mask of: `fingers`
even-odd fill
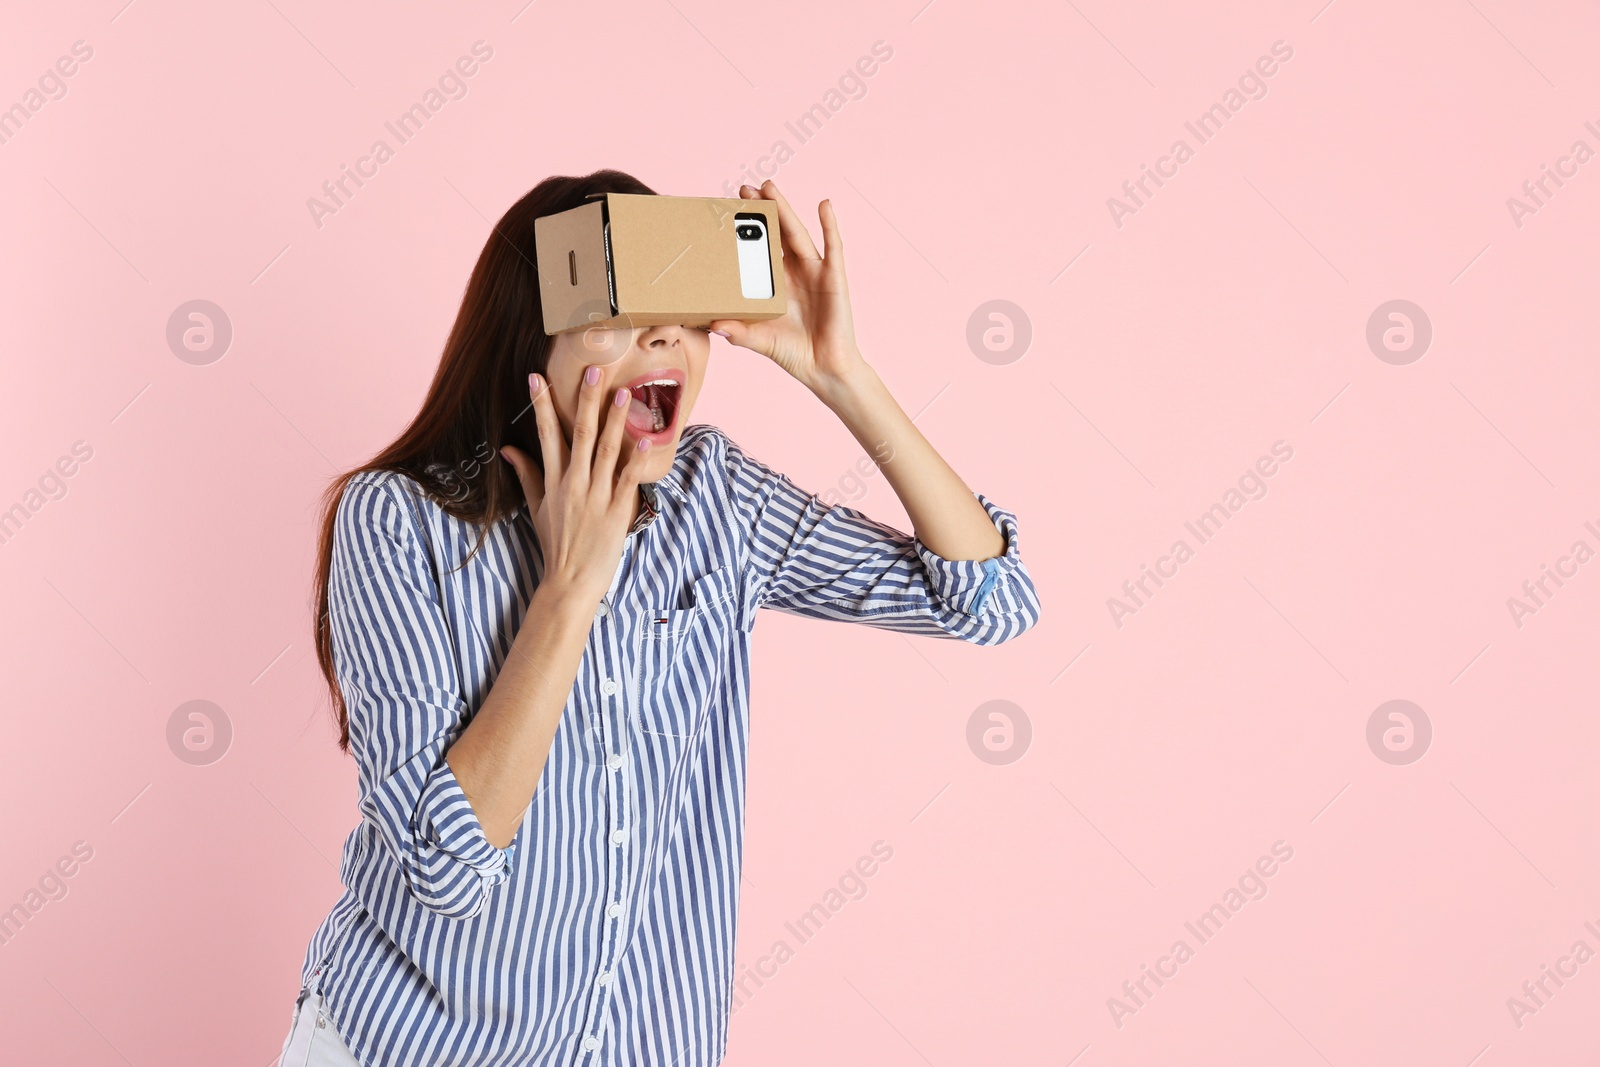
[[[631,511],[645,465],[651,453],[651,443],[648,438],[639,438],[637,445],[627,450],[628,456],[618,475],[612,502],[612,506],[625,517]]]
[[[842,237],[839,232],[837,219],[830,199],[825,199],[817,207],[822,226],[824,238],[825,259],[829,266],[837,271],[841,278],[844,270]]]
[[[763,321],[749,323],[739,320],[714,320],[709,326],[711,330],[723,333],[730,344],[752,350],[769,356],[772,348],[772,329],[770,323]]]
[[[591,476],[591,485],[612,486],[616,475],[618,457],[621,452],[631,395],[628,389],[621,387],[611,389],[611,397],[606,407],[606,421],[597,441]]]
[[[815,260],[820,258],[807,229],[772,180],[768,179],[760,188],[760,197],[776,201],[783,245],[790,252],[802,258]]]
[[[543,464],[543,477],[558,484],[565,475],[569,462],[569,458],[564,437],[548,386],[543,377],[537,373],[529,375],[530,390],[536,419],[537,432]]]
[[[543,476],[530,456],[514,446],[506,445],[500,449],[501,454],[513,467],[523,488],[526,502],[530,515],[536,515],[545,493]]]
[[[575,488],[582,488],[591,483],[594,453],[598,432],[602,389],[600,384],[603,374],[600,367],[592,365],[586,368],[581,380],[572,437],[569,463],[566,474],[573,482]]]

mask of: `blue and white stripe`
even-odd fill
[[[469,562],[478,529],[445,513],[402,473],[364,472],[351,479],[337,510],[329,596],[336,671],[348,708],[361,820],[345,843],[340,873],[346,889],[310,940],[301,974],[305,987],[320,988],[337,1032],[369,1067],[504,1067],[534,1065],[713,1065],[723,1058],[730,1014],[743,835],[751,632],[760,607],[990,646],[1017,636],[1040,618],[1038,595],[1019,555],[1015,516],[975,493],[1007,542],[1004,555],[984,561],[946,561],[909,536],[845,506],[829,506],[747,454],[713,425],[686,427],[669,474],[646,489],[656,511],[641,510],[594,626],[537,790],[511,847],[491,846],[443,756],[490,690],[526,612],[544,566],[526,507],[496,525]]]

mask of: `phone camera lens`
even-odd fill
[[[741,225],[736,228],[736,232],[739,239],[744,240],[759,240],[761,232],[759,227],[752,225]]]

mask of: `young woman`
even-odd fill
[[[773,360],[829,408],[877,461],[915,524],[914,538],[843,506],[828,506],[740,448],[716,426],[686,423],[705,378],[709,332],[675,325],[543,335],[532,221],[580,205],[591,192],[654,193],[628,174],[608,170],[541,182],[502,217],[479,257],[422,411],[393,445],[328,488],[316,580],[318,652],[340,727],[340,746],[357,758],[361,821],[343,848],[343,893],[310,939],[283,1066],[712,1065],[723,1058],[731,1001],[743,834],[751,630],[761,608],[991,646],[1021,634],[1040,618],[1038,595],[1019,555],[1016,517],[968,488],[916,429],[856,347],[837,223],[829,201],[820,203],[823,254],[772,182],[740,194],[777,201],[790,310],[771,321],[711,323],[710,331]]]

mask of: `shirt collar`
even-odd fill
[[[654,484],[644,482],[640,487],[642,498],[641,506],[632,526],[628,532],[632,534],[640,531],[656,518],[659,513],[660,505],[660,496]]]

